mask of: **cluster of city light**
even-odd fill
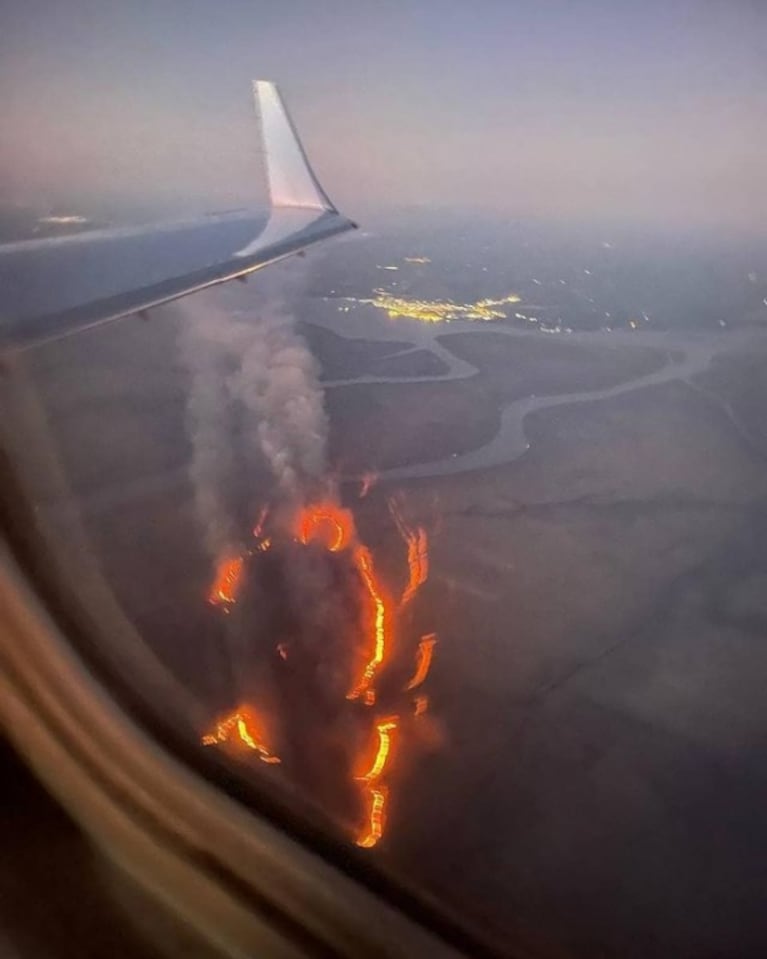
[[[38,222],[53,225],[80,225],[88,223],[88,219],[81,215],[51,215],[38,218]]]
[[[402,259],[404,263],[418,265],[422,265],[431,263],[430,258],[425,256],[406,256]],[[393,264],[387,265],[382,265],[378,264],[376,268],[391,271],[398,271],[399,267]]]
[[[487,298],[470,303],[461,303],[450,300],[425,300],[394,295],[382,289],[376,289],[372,298],[346,298],[350,301],[360,305],[369,305],[386,312],[391,319],[408,318],[430,323],[450,322],[455,320],[486,321],[505,319],[507,315],[506,306],[521,302],[521,298],[513,293],[497,299]]]

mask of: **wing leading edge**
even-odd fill
[[[257,80],[253,86],[263,148],[270,199],[268,219],[251,210],[217,214],[181,223],[91,231],[50,239],[21,241],[0,246],[0,352],[14,352],[133,314],[251,273],[332,236],[354,228],[355,224],[338,212],[318,182],[275,84]]]

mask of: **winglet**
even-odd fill
[[[311,209],[323,212],[337,212],[312,171],[296,131],[275,84],[267,81],[253,81],[253,88],[257,112],[259,117],[271,203],[273,207]]]

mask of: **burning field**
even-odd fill
[[[367,474],[357,492],[359,505],[383,505],[388,529],[371,537],[376,553],[361,534],[359,520],[338,493],[327,458],[328,423],[317,363],[296,328],[278,277],[276,286],[263,285],[258,315],[246,322],[209,301],[187,307],[180,330],[181,352],[190,380],[187,419],[197,513],[213,569],[206,599],[219,611],[231,688],[229,708],[204,730],[203,745],[226,751],[237,760],[264,766],[322,807],[360,847],[374,847],[384,835],[393,792],[417,751],[436,740],[426,689],[437,640],[419,600],[430,571],[427,528],[408,520],[405,500],[371,495],[376,476]],[[236,510],[228,494],[230,476],[268,476],[268,494],[252,499],[249,492]],[[381,552],[381,541],[396,543],[396,558]]]
[[[243,663],[245,698],[213,723],[202,739],[204,745],[229,749],[236,757],[275,766],[275,772],[300,786],[340,823],[358,846],[373,848],[385,833],[390,796],[406,753],[414,753],[434,742],[426,687],[437,643],[436,633],[419,633],[413,612],[429,575],[429,538],[425,527],[408,525],[399,499],[388,500],[390,517],[402,541],[402,563],[397,582],[385,582],[370,548],[361,539],[353,513],[332,496],[289,511],[282,507],[262,509],[246,549],[220,557],[208,597],[237,633],[250,632],[251,661]],[[373,481],[368,476],[360,493],[366,495]]]

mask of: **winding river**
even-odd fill
[[[439,459],[381,470],[379,481],[398,481],[468,472],[506,464],[520,458],[530,447],[525,431],[525,419],[532,413],[553,407],[608,399],[638,390],[676,380],[687,382],[707,369],[715,355],[735,349],[754,334],[750,331],[719,333],[684,334],[648,331],[640,334],[616,331],[612,332],[581,332],[549,335],[566,336],[569,341],[589,344],[606,335],[626,348],[641,346],[653,348],[666,355],[668,361],[658,370],[623,382],[608,388],[544,396],[533,395],[509,402],[501,409],[499,429],[491,440],[479,447],[464,453],[455,453]],[[475,366],[455,356],[438,338],[461,332],[471,332],[476,335],[489,331],[519,338],[547,334],[494,324],[459,322],[443,324],[409,326],[408,330],[386,331],[386,335],[377,337],[365,330],[364,338],[384,341],[404,335],[414,342],[411,348],[400,351],[400,355],[419,349],[428,349],[448,366],[448,371],[443,375],[407,377],[377,377],[368,375],[349,379],[327,381],[322,385],[328,388],[353,384],[440,382],[468,378],[480,372]],[[337,324],[328,322],[322,324],[338,333]],[[348,480],[360,478],[349,475]]]

